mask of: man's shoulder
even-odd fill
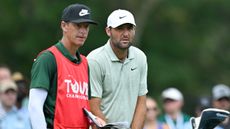
[[[35,59],[35,61],[39,60],[44,61],[45,60],[54,59],[54,55],[49,51],[47,50],[43,50],[45,51],[40,52]]]
[[[93,50],[87,55],[87,59],[92,59],[97,60],[101,58],[105,57],[105,51],[104,46],[102,46]]]
[[[129,49],[130,57],[134,57],[136,59],[133,61],[137,61],[135,62],[139,64],[140,62],[141,65],[146,64],[147,60],[147,58],[144,52],[138,48],[134,46],[131,46]]]
[[[43,51],[37,55],[36,59],[34,59],[33,65],[32,69],[34,69],[31,71],[37,72],[37,70],[40,70],[42,68],[49,67],[49,68],[53,67],[56,68],[56,61],[54,55],[49,51],[45,51],[47,50]]]
[[[164,123],[166,122],[165,117],[165,115],[163,114],[158,117],[158,121]]]
[[[138,47],[132,46],[130,47],[130,51],[132,51],[133,52],[135,56],[146,57],[145,53],[140,49]]]
[[[189,122],[191,117],[187,114],[183,113],[182,114],[182,115],[184,122]],[[160,122],[166,122],[166,118],[165,117],[166,114],[163,114],[159,116],[158,119]]]

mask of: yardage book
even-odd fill
[[[83,108],[83,110],[86,115],[89,119],[93,121],[93,123],[95,123],[98,128],[103,129],[111,129],[109,128],[113,129],[117,129],[124,128],[129,129],[129,125],[128,122],[118,122],[108,123],[104,126],[102,126],[97,122],[96,118],[97,117],[90,112],[90,111],[85,108]]]

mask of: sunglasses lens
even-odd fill
[[[228,97],[223,97],[217,100],[220,101],[224,101],[222,100],[230,101],[230,98]]]
[[[147,111],[157,111],[158,110],[157,107],[150,107],[152,108],[147,108]]]

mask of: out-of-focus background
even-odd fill
[[[230,0],[80,0],[76,1],[72,0],[1,0],[0,3],[0,63],[8,65],[12,71],[19,71],[29,78],[33,60],[39,52],[54,44],[61,38],[60,19],[62,11],[67,5],[78,2],[88,5],[92,10],[93,19],[99,22],[99,26],[91,26],[89,36],[85,44],[80,50],[82,54],[87,55],[92,50],[104,44],[108,38],[104,30],[108,15],[114,10],[119,8],[129,10],[134,14],[137,23],[135,45],[144,51],[147,56],[148,62],[148,83],[149,95],[160,100],[161,91],[168,87],[176,87],[183,93],[185,100],[184,110],[189,113],[193,113],[196,99],[202,96],[207,96],[211,95],[211,90],[213,86],[220,83],[230,85]]]

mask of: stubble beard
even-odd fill
[[[132,44],[132,42],[130,42],[126,45],[127,44],[123,45],[123,43],[119,42],[118,42],[113,45],[119,49],[124,50],[125,50],[129,48]]]

